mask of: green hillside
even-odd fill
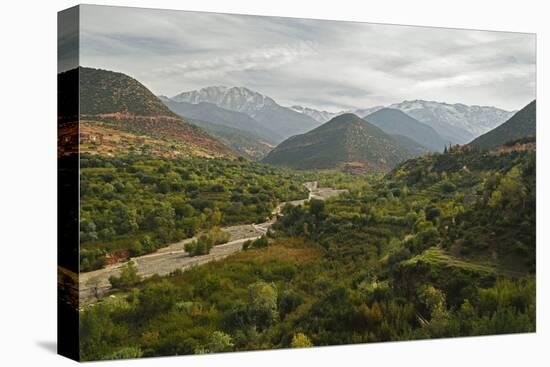
[[[516,140],[527,137],[532,137],[536,136],[536,99],[515,114],[506,122],[469,143],[469,145],[477,147],[481,149],[490,149],[498,147],[510,141]]]
[[[364,171],[373,172],[387,171],[402,161],[413,156],[407,149],[403,147],[393,138],[375,126],[353,114],[348,113],[336,117],[324,124],[304,134],[294,136],[284,141],[268,154],[263,162],[301,169],[324,169],[343,168],[348,164],[352,164]]]

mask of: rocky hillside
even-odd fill
[[[502,145],[508,142],[523,138],[532,137],[536,137],[536,100],[534,100],[514,115],[506,122],[485,134],[475,139],[469,145],[475,146],[484,149],[491,149]]]
[[[397,109],[389,108],[383,108],[363,118],[389,134],[396,134],[408,137],[417,143],[433,151],[442,151],[447,142],[432,128],[426,124],[422,123],[401,111]]]
[[[344,114],[334,118],[328,122],[304,134],[293,136],[277,146],[263,161],[268,163],[301,169],[339,169],[368,172],[381,172],[389,170],[397,164],[413,155],[407,149],[400,145],[398,141],[375,126],[353,114]]]
[[[188,123],[168,109],[154,94],[138,81],[124,74],[105,70],[82,67],[79,69],[80,79],[80,118],[82,126],[92,128],[94,137],[91,142],[95,151],[113,153],[141,150],[144,146],[154,153],[161,153],[166,156],[193,155],[208,157],[234,157],[234,153],[230,149],[198,127]],[[114,139],[112,131],[122,131],[126,137],[122,139]],[[160,141],[164,142],[161,147],[150,147]],[[107,129],[111,132],[103,134],[100,129]],[[84,136],[80,140],[86,142],[88,138]],[[111,145],[107,150],[103,149],[106,145]],[[82,144],[84,149],[88,148],[87,144]],[[87,132],[81,130],[81,135]]]

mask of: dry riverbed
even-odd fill
[[[171,244],[152,253],[130,259],[136,266],[138,274],[143,277],[148,277],[155,274],[166,275],[176,270],[186,270],[194,266],[198,266],[208,262],[222,259],[241,250],[244,242],[258,238],[265,234],[274,221],[281,208],[287,203],[283,203],[275,209],[273,219],[263,223],[232,226],[221,228],[230,234],[229,242],[216,246],[206,255],[191,257],[184,250],[185,244],[197,239],[197,237],[187,239]],[[80,305],[85,305],[93,302],[99,297],[105,294],[111,287],[108,279],[112,276],[118,276],[122,267],[126,266],[126,263],[118,263],[94,271],[81,273],[79,279],[79,291]],[[318,188],[316,182],[310,182],[305,184],[310,191],[309,198],[323,199],[343,193],[348,190],[337,190],[330,188]],[[302,205],[306,200],[288,202],[293,205]]]

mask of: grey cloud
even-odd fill
[[[411,99],[425,99],[472,104],[492,105],[508,109],[518,109],[535,97],[535,36],[530,34],[478,31],[287,18],[96,6],[84,6],[82,12],[81,64],[124,72],[138,79],[158,94],[174,95],[180,92],[210,85],[232,85],[245,86],[269,95],[283,104],[303,104],[327,110],[359,108]]]

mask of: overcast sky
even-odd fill
[[[83,6],[81,13],[80,65],[123,72],[137,79],[157,94],[172,96],[181,92],[213,85],[243,86],[272,97],[283,106],[296,104],[332,111],[375,106],[416,99],[494,106],[510,110],[519,109],[535,98],[535,35],[528,34],[462,30],[331,21],[130,8]]]

